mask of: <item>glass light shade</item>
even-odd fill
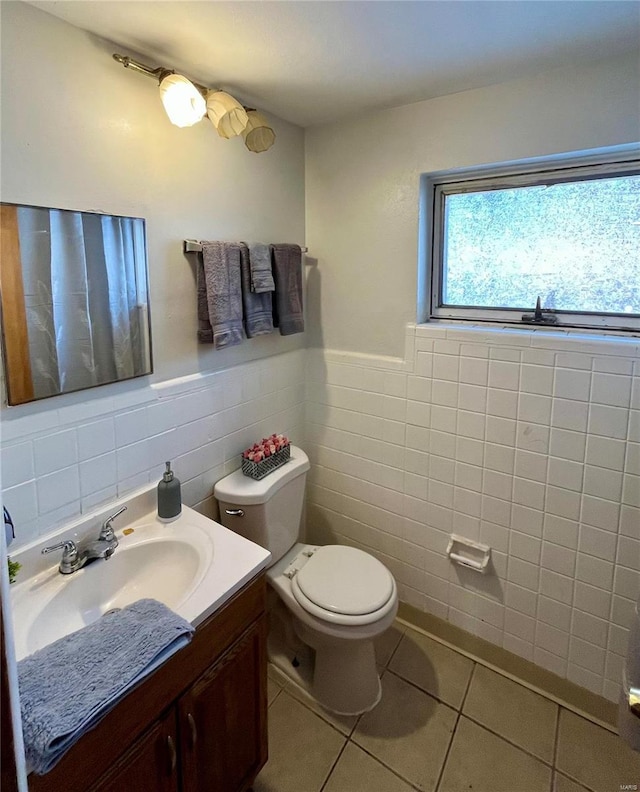
[[[206,112],[206,103],[204,98],[194,85],[182,75],[170,74],[162,80],[159,87],[161,99],[171,123],[179,127],[186,127],[194,125],[202,119]]]
[[[206,104],[208,116],[220,136],[227,139],[241,134],[249,122],[247,113],[239,102],[225,91],[213,91],[208,94]]]
[[[254,109],[247,112],[248,117],[248,121],[247,125],[242,133],[246,146],[251,152],[259,153],[267,150],[274,144],[276,135],[264,115]]]

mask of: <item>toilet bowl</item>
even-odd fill
[[[397,613],[398,601],[396,584],[389,570],[372,555],[353,547],[338,545],[319,546],[299,543],[305,479],[309,464],[306,453],[292,445],[290,461],[261,481],[251,480],[237,470],[214,485],[214,495],[219,500],[222,523],[270,550],[273,561],[266,574],[271,593],[268,600],[270,620],[269,657],[279,668],[329,710],[340,714],[354,715],[373,709],[380,699],[381,688],[375,660],[373,640],[391,625]]]
[[[381,690],[375,660],[373,640],[393,623],[398,605],[396,584],[388,570],[370,555],[353,548],[334,545],[320,547],[297,543],[282,559],[267,571],[267,579],[293,617],[293,629],[300,640],[315,651],[315,661],[310,692],[327,708],[337,713],[352,715],[372,709],[380,700]],[[374,573],[368,581],[361,579],[364,572]]]

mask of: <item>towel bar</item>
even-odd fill
[[[202,245],[200,241],[188,239],[184,241],[184,253],[198,252],[202,252]],[[308,248],[306,247],[301,247],[302,253],[308,253]]]

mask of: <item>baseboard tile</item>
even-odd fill
[[[618,708],[616,704],[561,677],[525,659],[472,634],[433,615],[401,602],[397,619],[407,626],[426,634],[431,638],[455,650],[538,693],[583,717],[617,734]]]

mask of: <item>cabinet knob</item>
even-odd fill
[[[175,772],[177,764],[177,755],[175,743],[172,737],[169,734],[167,737],[167,743],[169,751],[170,763],[170,773],[172,774]]]
[[[195,747],[197,740],[197,729],[195,720],[192,714],[188,712],[187,716],[187,720],[190,728],[191,734],[191,739],[192,747]]]

